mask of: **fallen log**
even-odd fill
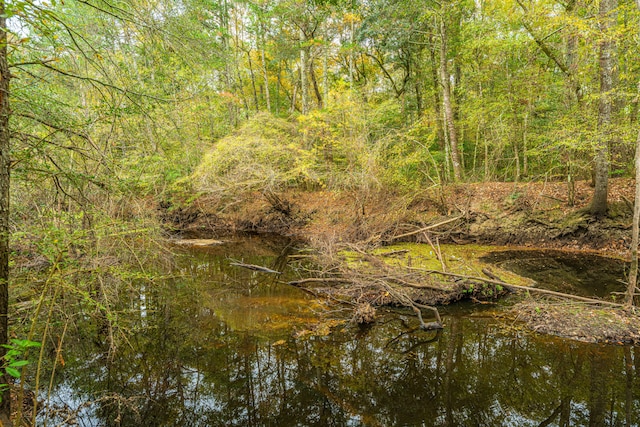
[[[401,285],[417,289],[428,289],[438,291],[445,291],[450,290],[440,286],[425,284],[418,284],[406,281],[398,277],[386,277],[385,279],[389,281],[395,282]]]
[[[301,285],[315,283],[349,283],[355,285],[362,285],[366,283],[376,286],[385,291],[387,295],[392,295],[399,303],[412,309],[416,315],[420,323],[420,329],[425,330],[433,330],[442,329],[443,325],[437,308],[427,305],[420,304],[414,301],[390,283],[394,282],[403,286],[419,289],[429,289],[439,291],[447,291],[444,288],[431,285],[422,285],[409,282],[397,277],[381,276],[383,277],[370,276],[365,277],[360,277],[344,278],[334,277],[320,278],[316,277],[287,282],[286,284],[304,289]],[[426,309],[432,311],[436,318],[436,322],[425,323],[420,309]]]
[[[266,267],[257,265],[241,263],[239,262],[233,262],[229,265],[247,269],[260,272],[274,274],[281,274],[281,272],[270,269]]]
[[[496,275],[490,270],[486,268],[483,268],[481,271],[487,276],[491,279],[496,280],[502,282],[504,282],[501,278]]]
[[[438,291],[448,291],[445,287],[426,284],[418,284],[406,281],[398,277],[386,276],[377,277],[372,275],[363,277],[359,280],[351,278],[340,278],[336,277],[326,278],[308,278],[287,282],[288,285],[299,287],[298,286],[311,283],[347,283],[360,284],[364,281],[368,280],[377,279],[397,283],[404,286],[419,289],[428,289]]]
[[[288,285],[294,286],[298,286],[309,283],[354,283],[354,280],[345,278],[305,278],[307,279],[302,279],[294,281],[287,282]]]
[[[413,267],[408,267],[409,269],[423,272],[424,273],[455,277],[468,280],[476,280],[484,282],[503,286],[508,289],[539,293],[585,302],[593,304],[599,304],[618,307],[622,307],[625,305],[622,304],[596,299],[558,292],[544,289],[512,284],[507,283],[501,280],[489,279],[481,277],[463,275],[454,273],[444,272],[436,270],[430,270]]]

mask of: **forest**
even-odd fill
[[[439,239],[445,244],[470,239],[473,222],[496,201],[492,192],[501,190],[499,210],[522,216],[513,228],[540,227],[527,240],[515,231],[509,237],[478,233],[474,242],[495,244],[551,241],[549,248],[576,243],[582,249],[612,249],[635,260],[624,296],[629,313],[636,290],[639,207],[633,208],[636,146],[640,146],[640,0],[427,0],[0,0],[0,340],[4,362],[0,382],[0,425],[37,425],[38,390],[48,390],[65,364],[66,341],[100,340],[105,360],[113,361],[128,347],[126,336],[133,329],[120,300],[140,298],[134,286],[150,287],[173,275],[167,237],[197,226],[216,236],[234,231],[264,231],[295,235],[335,256],[337,242],[380,244],[423,239],[438,254],[440,241],[424,233],[434,224],[457,225]],[[560,204],[546,211],[523,190],[529,184],[555,191],[538,199]],[[343,266],[352,286],[362,286],[366,277]],[[324,234],[300,231],[315,221],[314,211],[327,222],[316,227]],[[420,313],[419,303],[402,303]],[[470,189],[480,194],[471,206]]]

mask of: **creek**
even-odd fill
[[[597,297],[611,299],[620,294],[625,292],[628,273],[628,263],[618,259],[605,257],[590,253],[552,250],[512,249],[492,252],[482,257],[481,260],[534,280],[536,285],[550,290],[588,297]]]
[[[445,328],[441,333],[414,330],[418,323],[408,310],[383,310],[376,324],[362,329],[346,322],[351,312],[321,303],[305,292],[281,283],[305,275],[304,264],[290,257],[296,250],[287,240],[246,237],[215,246],[175,248],[175,278],[140,285],[138,289],[123,296],[120,324],[127,340],[110,360],[107,348],[87,333],[72,335],[65,350],[65,366],[56,371],[51,391],[41,391],[41,400],[49,394],[47,407],[39,414],[39,425],[124,426],[443,426],[636,425],[640,420],[640,351],[636,347],[595,345],[534,334],[494,316],[501,306],[462,304],[441,308]],[[268,274],[231,266],[233,261],[266,266],[283,274]]]

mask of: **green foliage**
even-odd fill
[[[155,244],[160,227],[149,215],[156,199],[173,192],[188,201],[205,192],[223,195],[288,188],[368,191],[381,185],[397,191],[415,192],[447,181],[451,159],[445,147],[449,130],[443,125],[441,60],[449,65],[455,123],[467,178],[512,180],[529,177],[546,179],[585,178],[590,175],[593,153],[603,132],[598,120],[598,101],[609,94],[617,99],[613,122],[605,131],[611,138],[612,175],[625,176],[632,170],[633,143],[637,129],[638,13],[632,3],[620,4],[618,22],[608,34],[602,33],[595,3],[526,2],[526,8],[515,1],[438,3],[374,0],[366,2],[281,0],[269,2],[183,0],[143,2],[124,0],[115,5],[105,2],[8,2],[6,13],[12,20],[9,51],[13,81],[11,94],[12,231],[12,292],[19,301],[39,301],[50,309],[55,322],[42,312],[32,313],[37,334],[60,321],[59,313],[75,312],[117,332],[119,319],[113,296],[137,281],[153,281],[152,263],[161,258]],[[618,41],[615,93],[600,94],[597,49],[606,38]],[[11,376],[23,365],[21,342],[14,341],[3,368]]]
[[[30,361],[23,358],[28,350],[31,348],[40,348],[41,343],[28,340],[11,339],[9,344],[1,344],[6,350],[3,363],[2,368],[8,375],[16,379],[21,378],[21,371],[18,369],[29,365]],[[0,386],[0,390],[6,390],[10,385],[3,382]]]
[[[4,357],[5,361],[4,368],[9,375],[15,378],[20,378],[20,372],[17,368],[23,367],[29,364],[29,360],[20,360],[21,358],[29,348],[40,348],[41,343],[28,340],[11,339],[9,344],[5,344],[1,345],[7,350]]]
[[[219,193],[238,193],[251,190],[274,190],[293,187],[306,189],[319,188],[345,189],[370,188],[376,185],[374,154],[366,142],[366,125],[361,108],[352,98],[348,90],[331,92],[331,99],[327,108],[313,111],[306,115],[300,115],[294,123],[262,113],[255,115],[236,132],[216,142],[188,180],[196,191]],[[185,185],[183,180],[177,184]]]
[[[375,159],[375,152],[368,143],[367,136],[369,123],[366,119],[365,107],[355,94],[344,85],[339,85],[336,89],[330,92],[326,107],[321,110],[313,110],[309,114],[298,116],[297,120],[302,134],[302,143],[304,147],[312,152],[314,156],[315,168],[319,173],[322,185],[332,189],[367,189],[377,186],[377,181]]]
[[[383,183],[393,188],[413,190],[441,182],[438,166],[443,159],[443,154],[436,142],[436,129],[425,120],[417,123],[407,130],[390,134],[379,142],[378,160],[382,174]]]

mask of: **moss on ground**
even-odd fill
[[[471,244],[467,245],[443,244],[439,246],[445,266],[445,271],[456,274],[467,276],[486,277],[482,270],[489,269],[497,276],[507,283],[526,286],[531,285],[531,280],[495,266],[481,261],[482,257],[491,252],[510,249],[511,248]],[[428,244],[403,242],[373,249],[369,253],[377,259],[391,267],[411,267],[429,270],[443,271],[442,264],[432,246]],[[377,268],[363,255],[354,250],[343,250],[338,253],[350,268],[361,269]]]

